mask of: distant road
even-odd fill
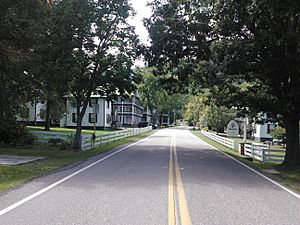
[[[270,225],[295,225],[300,224],[300,199],[294,196],[221,153],[215,150],[185,129],[161,129],[153,135],[137,143],[124,148],[124,146],[93,158],[80,164],[36,180],[7,193],[0,194],[0,225],[122,225],[180,225],[234,225],[257,225],[261,224]]]

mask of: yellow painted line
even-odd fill
[[[174,149],[175,167],[176,180],[177,186],[178,199],[180,212],[181,224],[182,225],[192,225],[189,211],[185,194],[183,183],[181,178],[180,169],[177,156],[176,150],[176,146],[175,135],[174,137],[173,143]]]
[[[172,136],[170,148],[169,168],[169,174],[168,193],[168,207],[169,205],[168,214],[169,214],[168,217],[169,225],[174,225],[176,224],[175,213],[175,205],[174,194],[175,196],[174,189],[174,172],[173,147],[173,136]]]

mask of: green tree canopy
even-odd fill
[[[141,99],[145,106],[148,107],[151,111],[155,110],[157,117],[160,116],[164,113],[174,117],[174,113],[180,115],[184,105],[185,99],[184,95],[178,94],[169,94],[160,83],[158,77],[154,75],[155,68],[148,67],[144,67],[137,71],[141,80],[138,86],[138,92]],[[176,118],[173,118],[174,122]]]
[[[31,98],[37,95],[37,90],[33,88],[37,82],[34,76],[29,72],[31,66],[29,62],[32,55],[32,51],[34,40],[33,25],[38,21],[43,9],[44,5],[43,1],[35,0],[26,0],[28,1],[18,0],[13,1],[9,0],[2,0],[0,6],[0,81],[0,134],[0,142],[3,141],[9,142],[19,137],[18,132],[15,131],[21,130],[19,126],[16,122],[16,116],[22,114],[26,114],[25,103]]]
[[[131,93],[135,86],[135,76],[131,68],[136,55],[138,40],[133,27],[128,24],[128,17],[133,14],[133,10],[129,5],[127,0],[116,0],[112,1],[108,0],[98,1],[89,0],[85,1],[77,0],[69,0],[67,1],[60,1],[55,4],[52,10],[57,10],[54,23],[53,31],[50,35],[50,38],[55,41],[49,52],[51,62],[55,65],[61,65],[61,63],[57,64],[57,61],[53,61],[52,55],[59,54],[60,50],[66,50],[65,54],[61,58],[64,68],[69,68],[71,78],[66,85],[69,94],[76,99],[77,113],[77,129],[74,148],[80,150],[80,140],[82,119],[85,113],[89,101],[92,94],[98,94],[108,98],[112,98],[118,94]]]
[[[222,1],[215,1],[213,12],[216,23],[215,31],[220,37],[215,47],[215,63],[219,65],[223,74],[225,75],[231,86],[239,81],[245,81],[251,84],[242,104],[246,105],[253,109],[261,110],[268,113],[274,117],[281,116],[283,119],[284,125],[287,130],[287,150],[284,164],[300,164],[299,137],[300,89],[299,91],[300,81],[300,2],[296,1],[254,1],[250,0],[241,2],[239,1]]]
[[[250,110],[254,112],[263,111],[274,117],[281,117],[287,132],[287,151],[284,164],[300,164],[299,137],[299,128],[300,71],[300,28],[300,1],[269,1],[265,0],[259,1],[249,0],[243,1],[233,0],[201,1],[162,1],[158,0],[153,3],[153,16],[146,23],[152,39],[152,45],[148,54],[150,63],[159,64],[163,74],[167,74],[166,69],[174,75],[164,80],[170,85],[178,87],[185,86],[185,90],[194,90],[195,85],[201,89],[205,87],[209,88],[217,101],[218,105],[234,106]],[[199,49],[202,54],[194,54],[190,51],[196,44],[200,45]]]

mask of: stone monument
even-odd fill
[[[239,135],[239,127],[238,123],[234,120],[232,120],[228,123],[227,128],[227,136],[230,137],[238,137]]]

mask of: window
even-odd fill
[[[113,110],[114,112],[118,112],[119,110],[118,111],[118,106],[113,106]]]
[[[77,113],[72,113],[72,121],[73,123],[77,123]]]
[[[110,103],[107,99],[106,103],[107,101],[107,107],[109,110],[110,106]]]
[[[93,113],[89,113],[89,122],[91,123],[95,123],[96,122],[97,124],[97,114]]]
[[[130,112],[128,113],[132,112],[132,107],[130,106],[123,106],[124,113],[125,112]]]
[[[91,98],[89,101],[89,107],[93,107],[94,105],[98,103],[98,99],[96,98]]]
[[[272,132],[275,128],[276,127],[275,124],[268,124],[267,127],[267,134],[271,134]]]
[[[44,109],[40,109],[40,111],[39,115],[41,119],[46,119],[46,110]]]
[[[112,119],[110,114],[106,114],[106,123],[111,123]]]

